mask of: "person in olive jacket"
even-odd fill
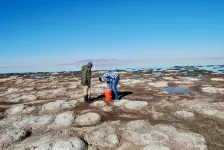
[[[91,88],[90,90],[91,84],[91,69],[93,66],[92,62],[88,62],[87,65],[82,66],[81,73],[81,84],[83,85],[84,95],[84,100],[85,102],[89,102],[91,100],[88,98],[92,97],[90,96],[91,92]]]

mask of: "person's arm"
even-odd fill
[[[105,82],[107,82],[111,81],[111,79],[110,75],[106,73],[106,74],[103,75],[103,78]]]
[[[81,72],[81,83],[82,85],[86,85],[87,80],[85,79],[87,79],[86,75],[86,71],[84,67],[82,67]]]
[[[108,89],[110,86],[110,82],[109,75],[107,73],[103,75],[103,81],[106,82],[107,86]]]
[[[90,88],[91,84],[91,70],[88,70],[87,73],[87,84]]]

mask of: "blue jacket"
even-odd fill
[[[105,73],[103,76],[104,81],[107,82],[117,79],[119,76],[117,73]]]

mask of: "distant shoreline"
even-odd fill
[[[220,74],[224,74],[224,64],[220,64],[220,65],[183,65],[177,65],[169,67],[119,67],[106,67],[99,69],[98,70],[96,66],[94,69],[92,69],[93,72],[102,71],[106,71],[110,70],[115,71],[149,71],[149,70],[153,72],[173,71],[179,72],[188,71],[198,71],[202,70],[209,71]],[[76,69],[78,70],[68,70],[50,71],[35,71],[17,72],[0,72],[0,74],[4,75],[5,74],[30,74],[47,73],[53,74],[56,73],[66,73],[79,72],[80,70]]]

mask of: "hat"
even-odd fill
[[[92,62],[88,62],[87,65],[87,66],[92,67],[93,66]]]

